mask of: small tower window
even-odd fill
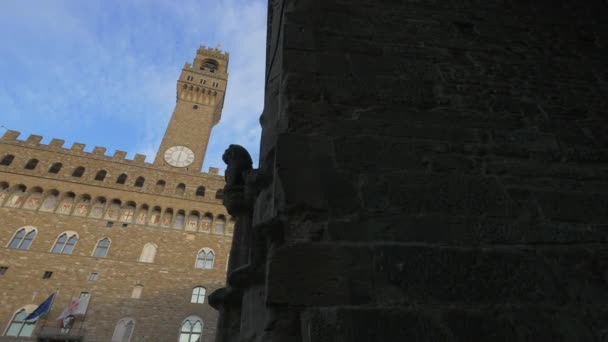
[[[176,190],[176,195],[184,195],[186,187],[184,183],[181,183],[177,185]]]
[[[85,168],[81,166],[80,166],[76,168],[72,174],[73,177],[82,177],[85,171]]]
[[[163,192],[165,187],[166,183],[164,180],[161,180],[157,181],[155,190],[159,193]]]
[[[196,197],[200,197],[200,198],[204,197],[205,193],[205,187],[203,186],[199,186],[196,191]]]
[[[224,193],[223,189],[220,189],[216,191],[216,199],[223,199],[224,195]]]
[[[108,173],[104,170],[99,170],[101,171],[98,171],[95,177],[95,180],[98,181],[103,181],[105,178],[107,174]]]
[[[5,155],[0,163],[0,165],[7,166],[8,166],[12,163],[14,159],[14,155]]]
[[[206,70],[211,72],[215,72],[218,68],[218,62],[212,59],[208,59],[204,60],[200,68],[202,70]]]
[[[198,105],[193,105],[193,109],[198,109]]]
[[[60,171],[62,167],[62,163],[54,163],[49,169],[49,173],[56,174]]]
[[[36,167],[38,163],[38,160],[36,159],[30,159],[26,165],[25,164],[25,169],[32,170],[34,170]]]
[[[141,298],[144,286],[140,284],[138,284],[134,286],[131,297],[132,298],[138,299]]]
[[[120,175],[117,179],[116,183],[119,184],[125,184],[127,179],[127,175],[123,173],[123,174]]]
[[[143,187],[145,180],[145,178],[140,176],[140,177],[137,178],[135,183],[134,186],[137,187]]]

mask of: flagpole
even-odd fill
[[[44,323],[42,326],[42,328],[48,326],[48,318],[51,314],[52,309],[56,298],[57,297],[59,292],[59,288],[56,288],[54,292],[53,292],[54,294],[52,298],[51,302],[49,306],[49,309],[46,314],[44,318]]]

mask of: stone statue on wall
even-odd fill
[[[225,151],[222,157],[223,161],[227,164],[227,168],[225,172],[226,189],[236,186],[242,186],[245,184],[244,173],[252,169],[252,160],[247,150],[243,146],[231,144]]]

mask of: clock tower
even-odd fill
[[[160,166],[166,166],[177,169],[201,171],[212,127],[219,122],[223,105],[227,83],[229,54],[215,48],[200,46],[192,64],[186,63],[177,82],[177,92],[176,105],[155,159],[154,164]]]

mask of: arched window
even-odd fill
[[[127,175],[123,173],[124,174],[119,175],[119,177],[117,179],[116,183],[119,184],[125,184],[128,176]]]
[[[16,232],[8,247],[9,248],[13,249],[28,250],[37,233],[36,229],[33,227],[23,227]]]
[[[11,154],[4,156],[1,162],[0,161],[0,165],[7,166],[11,165],[14,159],[14,155],[9,155]]]
[[[199,186],[196,191],[196,197],[202,197],[200,198],[204,197],[205,193],[205,187],[203,186]]]
[[[112,342],[130,342],[132,334],[134,329],[135,321],[131,318],[123,318],[117,322],[111,341]]]
[[[57,174],[61,169],[62,167],[62,163],[57,163],[59,162],[52,164],[48,172],[53,174]]]
[[[177,185],[176,190],[176,195],[183,195],[185,192],[186,187],[184,183],[181,183]]]
[[[223,199],[224,195],[224,193],[223,189],[220,189],[216,191],[216,199]]]
[[[99,170],[101,171],[98,171],[95,177],[95,180],[98,181],[103,181],[105,178],[107,174],[107,171],[103,170]]]
[[[201,304],[204,303],[206,294],[206,289],[203,287],[195,287],[192,292],[191,303],[197,303]]]
[[[207,70],[213,72],[215,72],[218,68],[218,62],[212,59],[206,59],[202,64],[200,68],[202,70]]]
[[[157,252],[157,245],[152,243],[147,243],[143,248],[142,252],[139,259],[140,262],[153,263]]]
[[[212,269],[214,265],[214,252],[210,250],[204,249],[198,253],[198,254],[195,267],[197,268],[206,269]]]
[[[79,166],[73,171],[72,176],[74,177],[78,177],[78,178],[82,177],[85,171],[85,168],[81,166]]]
[[[39,161],[36,159],[30,159],[27,163],[24,168],[30,170],[34,170],[38,164]]]
[[[224,232],[226,221],[224,217],[224,216],[221,215],[216,218],[214,226],[214,232],[217,234],[224,234]]]
[[[93,254],[94,257],[102,258],[106,257],[110,246],[111,241],[107,238],[104,238],[98,242]]]
[[[65,232],[60,235],[57,239],[51,251],[52,253],[63,254],[71,254],[77,242],[78,238],[77,234],[74,232]]]
[[[163,192],[165,187],[166,183],[164,180],[161,180],[157,181],[155,190],[159,193]]]
[[[5,336],[26,337],[31,337],[35,327],[37,321],[24,321],[28,314],[24,307],[15,313],[6,331]]]
[[[143,288],[144,286],[140,284],[136,284],[133,289],[131,298],[133,298],[137,299],[141,298],[141,296],[143,292]]]
[[[134,185],[136,187],[143,187],[145,180],[145,178],[140,176],[140,177],[137,178]]]
[[[203,324],[201,318],[196,316],[190,316],[185,319],[182,323],[180,331],[179,342],[197,342],[201,341],[202,335]]]

